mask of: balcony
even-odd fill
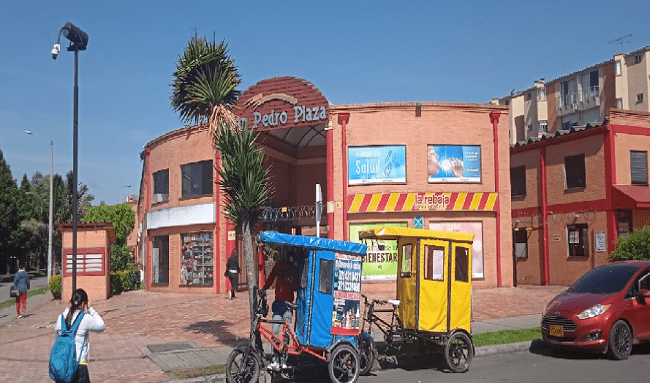
[[[588,110],[600,105],[600,93],[598,85],[589,88],[583,89],[582,93],[577,92],[573,92],[565,95],[560,98],[556,99],[556,108],[557,116],[563,116],[574,113],[577,111],[581,111]]]

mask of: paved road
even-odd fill
[[[27,298],[27,305],[28,311],[39,307],[52,299],[52,295],[48,292],[48,293]],[[16,317],[16,312],[15,305],[0,310],[0,325],[8,323]],[[13,274],[10,282],[0,282],[0,302],[9,299],[14,300],[14,298],[10,298],[10,286],[13,285]],[[30,286],[32,290],[46,286],[48,283],[46,275],[41,277],[30,278]]]

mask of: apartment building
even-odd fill
[[[648,149],[650,145],[650,113],[611,108],[605,115],[603,124],[575,126],[516,143],[510,149],[513,252],[517,282],[522,284],[569,285],[586,272],[607,262],[607,256],[614,250],[617,239],[621,236],[650,225],[650,189],[648,185]]]
[[[553,134],[558,131],[569,131],[571,127],[602,123],[609,109],[614,108],[644,112],[650,111],[650,102],[648,98],[650,94],[650,47],[645,47],[627,54],[619,53],[615,54],[612,59],[550,81],[544,79],[536,80],[533,87],[496,99],[492,99],[493,103],[510,106],[510,143],[541,137],[545,134]]]

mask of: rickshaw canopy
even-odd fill
[[[423,238],[447,240],[450,240],[458,242],[467,242],[472,243],[474,235],[470,233],[439,231],[415,228],[403,228],[397,227],[383,226],[359,232],[359,239],[391,239],[396,240],[402,237]]]
[[[289,234],[281,233],[274,231],[265,231],[260,234],[260,238],[263,243],[290,246],[297,246],[312,250],[325,250],[357,255],[365,256],[367,246],[364,244],[310,236],[293,235]]]

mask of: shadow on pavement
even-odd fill
[[[532,342],[529,351],[534,354],[561,359],[574,360],[588,360],[609,359],[605,353],[594,353],[582,352],[575,350],[558,347],[552,347],[545,344],[539,339]],[[632,355],[650,355],[650,344],[648,343],[642,344],[634,345],[632,351]]]
[[[196,333],[200,333],[212,335],[218,343],[226,344],[234,346],[243,342],[244,340],[228,330],[231,323],[221,320],[208,320],[210,321],[205,321],[193,323],[185,327],[185,329]]]

